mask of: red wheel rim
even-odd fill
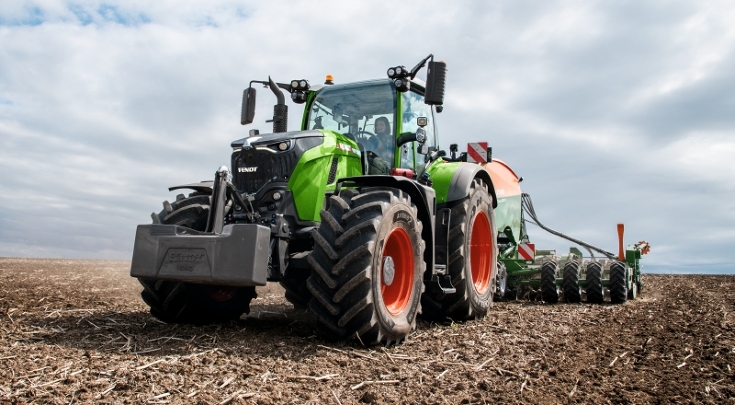
[[[214,286],[204,286],[204,290],[209,297],[215,301],[220,302],[228,301],[235,296],[238,291],[238,287]]]
[[[381,260],[380,267],[381,292],[384,304],[387,310],[391,315],[396,316],[406,309],[409,303],[412,290],[414,266],[413,248],[408,233],[402,228],[395,228],[389,235],[385,243]],[[385,280],[384,276],[384,263],[389,256],[393,260],[394,268],[393,280]],[[390,285],[385,282],[389,281]]]
[[[473,222],[471,234],[469,251],[472,280],[475,290],[480,294],[484,294],[489,287],[492,270],[491,268],[493,251],[490,224],[487,216],[484,211],[479,211],[475,217]]]

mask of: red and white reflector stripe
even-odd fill
[[[535,256],[535,244],[527,244],[518,244],[518,260],[525,260],[529,261],[534,260]]]
[[[487,162],[487,151],[488,147],[487,142],[480,142],[476,143],[468,143],[467,154],[467,162],[474,163],[483,163]]]

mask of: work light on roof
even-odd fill
[[[294,102],[298,104],[301,104],[305,102],[307,97],[305,92],[299,91],[294,91],[291,93],[291,97]]]
[[[406,77],[409,75],[409,71],[407,70],[405,66],[395,66],[397,67],[392,67],[388,69],[387,73],[389,78],[393,79]]]
[[[395,87],[396,85],[396,90],[400,92],[405,92],[409,90],[410,86],[410,81],[406,78],[398,78],[394,80]]]
[[[290,87],[291,97],[294,102],[298,104],[304,103],[307,98],[307,93],[310,87],[308,81],[304,79],[298,79],[290,81]]]
[[[299,79],[301,80],[292,80],[290,86],[291,84],[291,91],[297,90],[300,91],[308,91],[310,87],[308,81],[304,79]]]
[[[408,91],[410,87],[410,81],[409,77],[410,73],[405,66],[396,66],[388,69],[387,73],[389,78],[393,80],[396,87],[397,91],[402,92]]]

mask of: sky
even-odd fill
[[[523,178],[522,189],[532,196],[537,215],[545,225],[610,251],[617,251],[616,223],[625,223],[627,245],[646,239],[653,248],[641,262],[648,273],[735,273],[735,24],[735,3],[728,1],[359,1],[110,1],[13,0],[0,2],[0,256],[130,260],[136,225],[150,223],[150,213],[162,210],[162,201],[176,197],[167,187],[212,178],[218,167],[230,164],[230,142],[245,136],[252,127],[268,133],[271,100],[262,91],[254,125],[242,127],[239,122],[242,92],[251,80],[265,80],[269,75],[281,82],[304,78],[320,84],[328,73],[339,83],[385,77],[388,66],[412,66],[431,53],[448,64],[445,110],[436,117],[441,147],[484,141]],[[528,230],[537,248],[566,252],[572,244],[531,225]],[[291,105],[290,117],[299,117],[298,106]],[[292,119],[288,128],[297,129],[299,119]]]

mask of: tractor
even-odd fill
[[[518,289],[528,280],[516,277],[515,269],[529,267],[514,256],[524,235],[515,225],[521,219],[520,196],[516,205],[498,191],[492,159],[482,164],[465,161],[453,151],[450,157],[439,146],[436,117],[443,109],[447,65],[429,55],[411,69],[399,65],[388,69],[386,78],[343,84],[336,83],[329,75],[323,85],[312,85],[303,78],[280,84],[273,80],[253,80],[243,94],[241,125],[253,124],[258,86],[275,94],[271,134],[251,129],[246,137],[232,142],[230,169],[222,165],[212,180],[175,186],[168,190],[190,190],[189,194],[178,194],[174,202],[163,201],[163,210],[151,215],[153,223],[137,226],[130,274],[143,285],[142,297],[155,317],[171,323],[206,323],[236,319],[248,312],[251,300],[256,297],[255,287],[278,281],[285,289],[285,298],[297,307],[306,308],[315,315],[317,332],[330,339],[359,339],[364,345],[387,344],[403,341],[415,327],[417,315],[430,319],[459,321],[485,317],[498,291],[507,296],[506,286]],[[303,105],[300,130],[288,132],[288,107],[285,92],[296,105]],[[426,80],[415,77],[426,66]]]

